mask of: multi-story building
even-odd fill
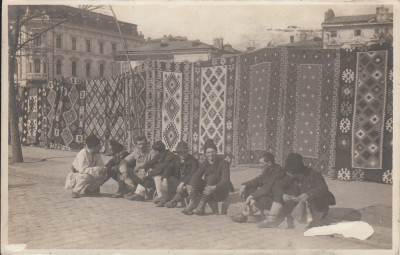
[[[378,43],[382,41],[393,39],[393,13],[389,13],[389,9],[383,6],[381,6],[376,8],[376,14],[348,16],[340,16],[336,17],[334,12],[330,8],[325,14],[324,22],[322,23],[323,37],[323,48],[343,48],[355,46],[363,46]]]
[[[214,38],[214,45],[209,45],[199,41],[200,40],[189,40],[185,37],[178,37],[164,36],[163,38],[159,39],[148,40],[145,45],[128,52],[130,63],[129,65],[127,61],[127,55],[125,51],[120,51],[115,56],[115,60],[118,66],[118,70],[123,73],[136,66],[146,60],[160,60],[180,62],[187,62],[205,61],[215,57],[221,57],[227,55],[231,55],[241,53],[233,48],[230,44],[223,44],[223,38]]]
[[[81,10],[73,7],[65,6],[42,6],[31,6],[27,9],[28,13],[33,8],[41,8],[46,15],[39,18],[30,20],[22,29],[21,37],[21,41],[25,41],[38,33],[62,20],[74,15],[71,19],[61,24],[56,26],[33,41],[18,54],[15,81],[20,86],[33,86],[42,84],[58,76],[75,77],[84,80],[111,76],[117,74],[116,64],[114,60],[114,54],[120,50],[124,49],[123,41],[120,34],[114,17],[94,12]],[[137,32],[137,25],[119,21],[121,32],[126,42],[128,50],[132,50],[136,47],[141,46],[145,40],[143,36]]]

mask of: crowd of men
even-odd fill
[[[100,186],[112,177],[118,184],[118,191],[111,197],[116,198],[125,198],[132,201],[145,201],[152,200],[157,207],[175,208],[180,204],[184,208],[181,212],[187,215],[206,215],[205,210],[207,203],[213,214],[227,214],[227,207],[219,212],[218,202],[226,201],[230,192],[235,192],[230,179],[230,163],[217,156],[217,148],[213,140],[207,140],[203,147],[205,159],[201,164],[189,151],[188,144],[182,141],[178,143],[174,151],[169,151],[162,141],[157,141],[148,149],[146,137],[136,137],[134,152],[128,153],[121,144],[113,140],[110,141],[113,158],[104,165],[100,152],[102,146],[100,141],[95,135],[91,135],[86,138],[86,146],[78,154],[72,164],[71,170],[67,178],[66,188],[72,188],[72,198],[79,198],[82,191],[84,196],[100,196]],[[242,184],[238,194],[245,200],[243,211],[236,215],[232,216],[232,220],[237,223],[250,222],[258,222],[258,228],[276,228],[286,219],[288,228],[294,228],[294,219],[301,221],[303,217],[308,217],[308,227],[323,225],[330,206],[335,204],[335,198],[328,188],[323,176],[318,172],[304,165],[302,155],[295,153],[288,154],[283,168],[275,162],[274,155],[269,152],[264,152],[259,162],[263,171],[261,175]]]

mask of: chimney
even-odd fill
[[[388,13],[389,9],[384,7],[383,4],[381,7],[377,7],[376,10],[376,16],[377,22],[383,22],[388,20]]]
[[[306,41],[307,40],[307,36],[306,32],[301,32],[300,35],[300,41]]]
[[[217,38],[214,38],[214,42],[213,46],[219,49],[223,49],[223,38],[221,37]]]
[[[169,41],[169,39],[165,34],[162,39],[161,37],[161,42],[164,43]]]
[[[290,37],[290,43],[294,43],[294,36],[292,34]]]
[[[332,9],[329,9],[329,10],[325,12],[325,16],[324,21],[330,21],[334,19],[335,15],[335,14]]]

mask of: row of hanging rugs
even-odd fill
[[[247,164],[256,163],[262,152],[266,150],[274,153],[277,162],[281,164],[290,152],[303,154],[306,164],[331,177],[343,180],[374,181],[392,184],[393,74],[392,46],[387,44],[366,48],[351,48],[339,50],[317,49],[267,48],[236,56],[192,63],[181,63],[157,61],[147,61],[136,67],[131,72],[108,78],[83,82],[73,78],[60,78],[38,88],[24,88],[20,94],[21,108],[20,128],[23,143],[62,149],[78,150],[84,146],[85,137],[93,132],[103,141],[105,151],[109,149],[108,139],[115,139],[131,151],[134,138],[144,134],[150,143],[161,139],[172,151],[180,140],[187,141],[194,155],[201,157],[204,142],[209,138],[215,141],[219,154],[234,164]]]

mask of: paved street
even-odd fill
[[[391,248],[391,228],[374,226],[375,234],[368,241],[360,241],[336,235],[332,237],[304,237],[302,226],[292,230],[285,229],[283,223],[280,229],[259,229],[253,224],[234,224],[229,217],[220,215],[198,216],[187,216],[180,213],[181,208],[172,209],[162,208],[156,208],[152,202],[132,202],[125,199],[114,199],[109,196],[117,189],[115,182],[111,180],[102,187],[102,196],[97,198],[84,197],[77,199],[70,198],[70,190],[63,189],[63,179],[59,177],[53,179],[33,174],[27,174],[27,171],[52,171],[65,173],[73,152],[66,152],[64,157],[42,162],[26,157],[33,162],[11,165],[9,175],[9,226],[8,244],[26,243],[28,249],[144,249],[295,249],[364,249]],[[258,174],[257,169],[245,170],[238,168],[232,168],[232,178],[236,189],[242,180]],[[235,202],[228,211],[230,215],[238,211],[241,203]],[[390,191],[391,186],[381,185],[383,192]],[[346,184],[339,182],[334,185]]]

